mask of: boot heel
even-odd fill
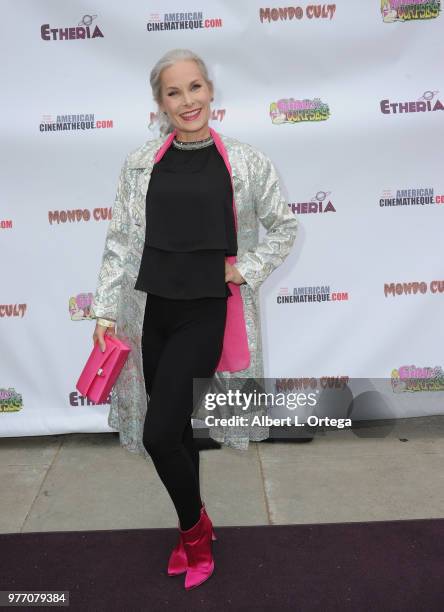
[[[210,520],[206,511],[205,503],[203,503],[202,506],[201,511],[203,511],[207,517],[211,525],[212,537],[212,541],[216,541],[218,539],[215,534],[213,526],[211,522],[211,518]]]

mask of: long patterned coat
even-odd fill
[[[92,307],[95,316],[116,320],[116,334],[132,349],[112,391],[108,424],[119,432],[120,444],[128,450],[150,458],[142,443],[143,427],[149,399],[146,394],[143,370],[141,343],[143,322],[147,297],[145,292],[134,289],[140,266],[145,241],[146,219],[146,196],[156,154],[165,142],[165,136],[147,142],[127,156],[121,171],[111,219],[108,226],[102,260]],[[289,253],[296,235],[297,221],[282,194],[276,169],[268,157],[252,146],[210,129],[211,133],[224,149],[230,163],[236,214],[238,251],[234,264],[247,282],[240,286],[250,359],[248,368],[234,372],[218,371],[213,375],[211,391],[226,392],[228,379],[235,378],[263,379],[263,367],[260,318],[259,288],[272,271],[282,263]],[[269,437],[269,428],[258,425],[248,427],[222,426],[209,427],[209,435],[216,441],[240,450],[246,450],[250,440],[259,441]],[[192,418],[203,419],[209,414],[202,404],[196,404]],[[259,244],[259,220],[268,232]]]

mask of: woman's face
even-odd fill
[[[177,130],[177,139],[184,141],[202,140],[210,135],[208,124],[210,116],[210,104],[213,93],[204,79],[195,60],[181,60],[161,72],[161,102],[159,106],[161,111],[166,111],[170,121]],[[196,115],[195,111],[199,111]]]

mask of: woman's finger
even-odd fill
[[[99,344],[101,350],[103,353],[106,349],[105,335],[115,336],[114,327],[110,328],[101,326],[97,324],[95,332],[93,338],[95,338]]]

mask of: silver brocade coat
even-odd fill
[[[92,307],[94,316],[116,320],[116,334],[132,349],[112,391],[108,425],[119,431],[120,443],[123,447],[148,459],[148,454],[142,443],[143,430],[147,404],[142,358],[141,341],[147,294],[134,288],[138,274],[145,242],[146,216],[146,196],[156,153],[167,138],[161,137],[149,141],[128,155],[121,171],[111,219],[108,226],[102,260]],[[238,226],[237,236],[238,253],[235,265],[247,283],[240,285],[250,354],[249,368],[235,372],[216,372],[212,380],[212,391],[226,392],[228,377],[263,379],[263,369],[259,293],[259,287],[288,255],[294,242],[298,223],[282,194],[276,169],[269,158],[258,149],[218,132],[226,150],[231,167]],[[248,427],[211,426],[208,433],[214,440],[239,450],[246,450],[250,440],[259,441],[269,437],[269,428],[257,424]],[[192,418],[203,419],[210,414],[201,403],[195,407]],[[259,220],[268,232],[259,244]]]

